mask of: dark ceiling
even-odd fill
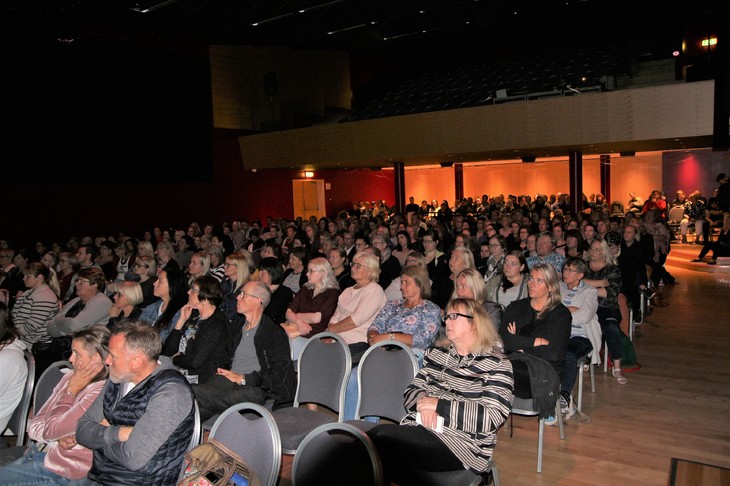
[[[707,25],[716,17],[715,0],[702,0],[669,7],[667,2],[612,0],[420,0],[208,0],[1,0],[0,5],[0,20],[6,40],[38,39],[66,43],[110,39],[149,42],[160,40],[217,44],[278,45],[356,50],[429,43],[463,45],[465,41],[506,50],[545,43],[546,37],[562,42],[579,42],[587,36],[597,38],[658,35],[675,38],[690,25]]]

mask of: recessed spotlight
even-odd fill
[[[257,22],[255,23],[250,24],[255,27],[256,26],[258,26],[258,23]]]
[[[300,12],[298,13],[305,13],[306,10],[302,9],[298,11]]]

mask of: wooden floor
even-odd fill
[[[730,469],[721,468],[714,466],[701,463],[673,459],[672,464],[672,474],[669,480],[668,486],[725,486],[730,485]]]
[[[542,475],[536,472],[537,419],[529,417],[514,417],[514,434],[511,439],[507,430],[499,431],[495,457],[503,486],[538,485],[667,485],[672,457],[730,468],[730,273],[730,268],[719,268],[702,263],[684,264],[699,253],[699,247],[679,245],[671,250],[678,266],[666,266],[679,284],[660,288],[668,306],[654,309],[638,329],[634,342],[641,370],[627,374],[629,384],[622,386],[601,370],[596,373],[597,389],[593,395],[588,384],[584,393],[583,410],[591,419],[591,423],[578,423],[572,420],[566,424],[566,441],[560,441],[557,427],[546,427]]]

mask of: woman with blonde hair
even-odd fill
[[[192,256],[187,271],[189,277],[188,282],[189,286],[197,278],[208,274],[210,269],[210,259],[208,254],[203,251],[199,251]]]
[[[224,268],[225,276],[221,284],[221,288],[223,295],[223,300],[220,308],[229,320],[234,319],[237,315],[236,307],[238,295],[240,294],[245,283],[249,281],[251,277],[249,263],[242,252],[238,251],[227,256],[224,263]]]
[[[413,468],[430,472],[468,470],[478,473],[485,471],[493,452],[497,437],[497,432],[510,413],[513,396],[512,365],[500,350],[501,339],[480,302],[467,299],[453,299],[446,306],[444,320],[449,341],[445,346],[430,348],[426,354],[424,365],[405,391],[405,405],[408,415],[398,424],[379,425],[368,432],[378,451],[383,465],[385,484],[407,480],[407,471]],[[444,419],[442,431],[434,434],[440,419]]]
[[[504,342],[504,348],[507,353],[523,352],[546,360],[556,372],[558,377],[562,376],[566,351],[570,337],[572,317],[570,312],[562,302],[560,291],[560,281],[554,268],[549,264],[538,264],[531,269],[527,284],[529,297],[512,302],[504,311],[500,333]],[[522,398],[534,398],[526,362],[516,360],[513,364],[514,372],[515,396]]]
[[[123,320],[130,320],[139,318],[142,314],[142,310],[139,306],[143,300],[143,295],[141,285],[137,282],[129,281],[125,281],[117,284],[113,297],[113,303],[109,311],[110,318],[107,325],[110,329]]]
[[[163,270],[174,267],[180,268],[180,266],[176,259],[176,255],[175,250],[171,243],[163,240],[158,243],[155,252],[158,263],[158,275]]]
[[[152,244],[149,240],[142,240],[137,244],[136,253],[137,256],[144,256],[154,258],[155,251]]]
[[[328,261],[321,256],[308,262],[307,275],[308,281],[294,297],[290,303],[286,312],[287,323],[282,324],[291,341],[293,359],[297,359],[304,345],[310,337],[326,330],[328,324],[336,309],[339,293],[339,286],[336,278]]]
[[[606,344],[613,363],[612,374],[622,386],[628,382],[621,370],[622,346],[621,342],[622,338],[620,329],[621,315],[618,299],[622,282],[621,271],[616,259],[612,254],[606,241],[597,239],[591,243],[588,252],[588,267],[584,276],[583,281],[597,290],[598,302],[597,315]]]
[[[344,290],[339,296],[336,309],[329,322],[328,331],[340,334],[350,348],[353,366],[357,364],[368,347],[367,331],[377,315],[387,302],[384,292],[378,283],[380,271],[380,263],[378,257],[371,253],[365,252],[359,252],[353,258],[351,266],[351,276],[356,281],[355,285]]]
[[[157,266],[156,259],[152,256],[137,256],[132,269],[134,275],[139,276],[139,281],[143,295],[143,300],[139,307],[144,308],[154,303],[159,299],[154,294],[154,285],[157,280]]]
[[[451,297],[453,299],[458,298],[471,299],[482,303],[496,329],[500,328],[503,312],[502,306],[489,300],[486,286],[480,272],[474,268],[461,271],[458,275],[454,283],[454,290]]]
[[[13,321],[20,334],[20,339],[30,348],[35,342],[50,342],[51,338],[47,332],[47,325],[59,311],[61,307],[59,282],[54,270],[39,262],[28,264],[22,269],[24,284],[28,289],[17,298],[11,312]]]
[[[434,295],[432,300],[443,309],[447,303],[453,291],[456,277],[460,272],[466,269],[475,268],[475,265],[473,253],[467,247],[455,247],[452,252],[448,262],[448,266],[449,272],[443,271],[434,279],[433,286],[433,291]]]

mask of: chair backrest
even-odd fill
[[[411,382],[418,371],[418,361],[410,347],[398,341],[388,340],[379,342],[368,349],[363,356],[358,367],[358,402],[355,417],[360,418],[364,416],[376,416],[389,419],[398,422],[407,414],[404,404],[404,391]]]
[[[73,368],[72,364],[68,361],[62,360],[52,363],[40,376],[35,385],[35,390],[33,396],[33,408],[35,413],[38,413],[39,411],[51,396],[55,388],[67,372]]]
[[[35,382],[35,360],[31,352],[27,349],[23,352],[28,368],[28,373],[22,397],[20,402],[14,411],[8,423],[7,427],[15,433],[17,438],[16,445],[25,445],[27,421]]]
[[[329,423],[317,427],[306,436],[297,450],[292,467],[292,486],[304,486],[341,483],[351,486],[366,485],[383,485],[383,473],[379,457],[374,445],[366,434],[354,426],[344,423]]]
[[[673,206],[669,211],[668,218],[669,222],[675,223],[679,223],[683,219],[684,211],[684,206]]]
[[[265,485],[274,486],[278,478],[281,461],[282,447],[278,428],[271,412],[264,407],[254,403],[244,402],[230,407],[220,415],[213,425],[209,437],[218,440],[240,455],[254,471]]]
[[[349,349],[342,338],[337,333],[323,332],[310,338],[302,350],[298,362],[298,385],[293,407],[297,407],[302,403],[316,403],[327,407],[334,411],[339,413],[339,421],[343,421],[343,407],[346,388],[351,368],[351,357]]]

